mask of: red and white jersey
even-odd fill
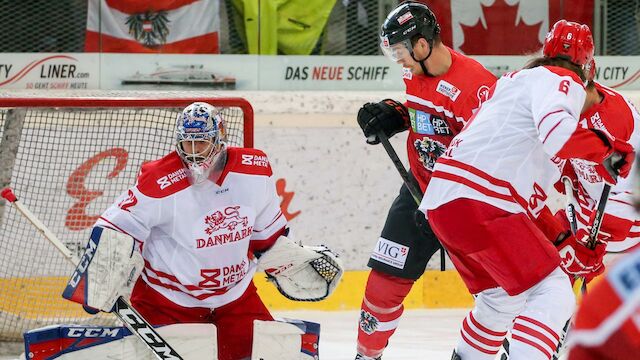
[[[622,141],[628,142],[636,149],[640,149],[640,115],[630,101],[614,90],[596,83],[596,88],[603,97],[603,101],[589,108],[581,116],[579,125],[584,128],[589,128],[601,130]],[[607,251],[624,251],[640,242],[640,217],[633,206],[633,198],[634,186],[632,176],[625,179],[619,178],[616,185],[612,186],[600,231],[602,238],[609,241]],[[576,219],[578,227],[585,229],[589,232],[590,216],[596,208],[604,187],[603,179],[597,174],[593,163],[579,159],[559,160],[558,163],[563,171],[563,176],[567,176],[572,182],[577,203]],[[634,172],[637,164],[634,164]]]
[[[437,158],[443,154],[455,135],[459,133],[466,122],[489,94],[489,89],[496,81],[496,77],[476,61],[447,48],[451,54],[452,62],[450,68],[445,74],[435,77],[420,75],[413,75],[407,68],[404,74],[407,102],[405,103],[409,112],[411,124],[407,141],[407,150],[410,167],[422,190],[426,189],[428,183]]]
[[[564,158],[574,157],[601,160],[609,149],[593,132],[578,127],[578,118],[585,101],[586,94],[583,84],[576,74],[564,68],[549,66],[543,66],[506,74],[500,78],[492,89],[488,99],[460,133],[453,140],[447,151],[437,162],[428,191],[430,195],[424,198],[419,208],[424,212],[459,198],[466,198],[480,201],[512,213],[526,213],[534,219],[544,207],[548,189],[559,179],[560,173],[552,159],[555,155]]]
[[[141,276],[151,287],[176,304],[186,307],[201,307],[216,308],[234,301],[243,294],[252,280],[257,264],[252,251],[268,249],[282,233],[287,222],[281,211],[270,164],[265,154],[260,150],[241,148],[227,148],[227,162],[220,178],[216,183],[209,181],[192,186],[187,178],[186,170],[178,154],[173,152],[158,160],[143,165],[136,184],[127,191],[109,208],[102,214],[96,225],[110,227],[126,233],[141,242],[145,267]]]
[[[600,281],[594,281],[583,299],[575,317],[575,323],[568,335],[567,340],[571,349],[569,355],[569,360],[613,359],[630,359],[637,356],[631,355],[640,351],[640,248],[626,255],[614,264],[610,268]]]

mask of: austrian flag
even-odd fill
[[[219,53],[219,0],[89,0],[85,48],[85,52],[153,53]]]

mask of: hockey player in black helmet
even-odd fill
[[[405,66],[409,57],[418,64],[424,74],[434,76],[429,72],[425,62],[429,59],[433,52],[434,44],[441,44],[440,35],[440,27],[433,12],[424,4],[412,2],[407,2],[400,5],[389,14],[381,27],[380,38],[380,46],[384,54],[392,60]],[[424,40],[428,46],[420,42],[420,38]],[[417,54],[413,49],[418,46]]]
[[[430,179],[433,167],[438,157],[444,153],[451,141],[487,96],[496,78],[479,63],[445,46],[440,39],[440,28],[434,14],[426,5],[415,2],[406,2],[401,4],[388,15],[381,27],[380,44],[383,53],[393,61],[402,65],[407,101],[403,103],[390,99],[364,104],[358,113],[357,120],[362,129],[368,144],[379,144],[378,133],[383,132],[388,137],[408,129],[407,150],[410,167],[410,181],[416,181],[423,193]],[[368,278],[360,313],[356,359],[369,360],[380,358],[397,326],[403,311],[403,302],[415,282],[423,273],[429,260],[440,247],[439,242],[422,213],[416,213],[417,203],[404,184],[389,210],[385,224],[368,263],[372,269]]]

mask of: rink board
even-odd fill
[[[0,279],[0,288],[9,291],[13,289],[19,289],[27,301],[16,303],[11,302],[9,297],[0,297],[0,313],[17,317],[34,319],[49,318],[83,318],[90,317],[79,305],[65,300],[60,296],[56,296],[56,292],[61,293],[68,279],[64,277],[38,277],[29,278]],[[264,274],[260,273],[255,275],[254,280],[261,296],[268,308],[272,310],[348,310],[359,309],[367,279],[368,271],[349,271],[344,274],[343,279],[333,295],[324,301],[318,302],[297,302],[289,300],[282,296],[273,285],[267,282]],[[467,291],[458,274],[454,270],[441,271],[428,271],[416,282],[404,303],[406,308],[465,308],[471,306],[473,300]],[[35,306],[43,297],[48,299],[46,308]],[[48,284],[47,288],[41,285]]]

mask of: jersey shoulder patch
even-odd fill
[[[160,159],[143,164],[138,179],[137,186],[140,192],[146,196],[154,198],[162,198],[173,194],[186,188],[190,185],[187,175],[186,169],[177,153],[174,151]]]
[[[232,172],[237,173],[250,175],[267,176],[267,177],[272,175],[272,170],[268,159],[266,155],[263,151],[257,149],[249,148],[229,147],[227,150],[227,162],[222,175],[218,181],[218,185],[222,183],[228,174]]]

